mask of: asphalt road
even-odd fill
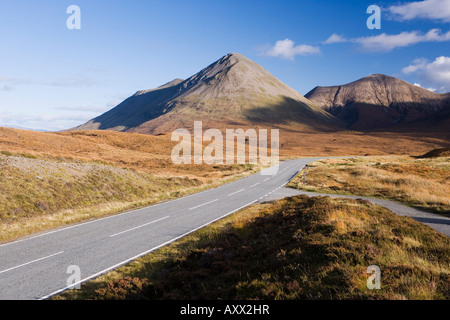
[[[74,270],[80,270],[81,282],[87,281],[172,242],[190,233],[256,202],[261,201],[283,187],[288,182],[309,162],[316,159],[300,159],[281,163],[276,175],[256,174],[225,185],[189,196],[141,209],[39,234],[0,246],[0,300],[12,299],[16,300],[43,299],[67,289],[68,279],[75,275]],[[68,285],[77,285],[71,281]]]
[[[363,196],[343,195],[319,193],[292,189],[293,188],[280,188],[270,195],[265,197],[265,201],[273,200],[296,195],[306,195],[311,197],[316,196],[327,196],[335,198],[363,199],[384,207],[390,210],[397,215],[410,217],[417,221],[429,226],[437,231],[450,237],[450,218],[440,215],[424,211],[404,205],[394,201],[387,200],[367,197]]]
[[[290,189],[284,187],[306,164],[319,158],[309,158],[282,162],[275,175],[256,174],[225,185],[189,196],[145,208],[42,233],[0,246],[0,300],[20,300],[45,299],[68,288],[96,277],[151,252],[211,223],[254,203],[281,198],[292,195],[308,193]],[[420,216],[424,223],[438,226],[441,231],[449,235],[450,219],[437,217],[431,214],[423,216],[421,211]],[[73,278],[75,269],[80,271],[79,283],[67,280]],[[410,208],[396,204],[395,210],[401,207],[401,211],[410,212]]]

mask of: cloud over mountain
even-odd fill
[[[109,111],[74,129],[81,130],[103,129],[155,134],[172,131],[179,128],[189,128],[193,126],[194,121],[203,121],[205,129],[207,126],[215,128],[232,125],[245,126],[285,126],[292,128],[309,130],[337,128],[339,122],[334,116],[315,106],[299,93],[282,82],[257,63],[238,53],[230,53],[185,80],[177,79],[155,89],[139,91]]]
[[[450,91],[450,57],[445,56],[441,56],[430,62],[425,59],[418,59],[414,60],[412,64],[405,67],[401,70],[405,74],[416,74],[422,83],[428,86],[435,88],[440,92],[446,92]]]
[[[320,53],[320,48],[315,46],[307,45],[305,44],[295,45],[294,41],[287,39],[276,41],[275,45],[265,50],[262,54],[266,56],[273,57],[281,58],[290,60],[294,60],[295,56],[300,55],[304,56],[309,55],[316,54]]]

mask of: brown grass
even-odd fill
[[[2,234],[0,241],[7,241],[19,236],[55,227],[61,224],[71,223],[96,217],[90,213],[94,209],[102,214],[111,214],[139,206],[177,197],[202,188],[219,184],[256,171],[259,166],[237,165],[174,165],[171,160],[171,151],[177,142],[170,141],[170,134],[156,136],[108,131],[90,131],[47,133],[4,128],[0,128],[0,155],[3,159],[14,158],[29,166],[15,167],[4,163],[1,168],[0,197],[0,227]],[[280,153],[282,159],[309,156],[327,155],[410,153],[421,154],[433,147],[445,145],[445,141],[436,136],[418,137],[407,135],[383,133],[365,134],[357,132],[335,132],[331,133],[309,132],[301,132],[290,127],[280,127]],[[106,171],[108,179],[101,181],[99,169],[102,165]],[[98,210],[99,205],[109,203],[109,210]],[[93,166],[98,169],[96,173],[86,174]],[[79,166],[78,172],[72,166]],[[133,181],[133,176],[140,177]],[[118,183],[122,179],[122,184]]]
[[[180,176],[169,177],[162,175],[155,175],[148,172],[120,168],[116,166],[77,160],[59,159],[19,154],[3,153],[0,157],[0,242],[10,241],[29,234],[53,228],[124,211],[154,204],[163,201],[173,199],[198,191],[213,187],[240,177],[256,172],[258,166],[242,165],[229,166],[212,181],[208,178]]]
[[[200,179],[204,182],[211,181],[216,178],[221,178],[228,175],[233,175],[239,167],[227,165],[218,166],[200,165],[173,165],[171,158],[171,151],[177,143],[170,141],[170,135],[155,136],[133,133],[126,133],[107,131],[48,133],[36,132],[4,128],[0,128],[0,152],[21,155],[25,154],[32,157],[47,158],[51,160],[78,160],[116,166],[122,168],[148,172],[155,175],[167,177],[184,176]]]
[[[192,172],[198,175],[206,174],[210,175],[221,174],[224,168],[214,168],[205,165],[173,166],[170,160],[171,150],[177,143],[170,141],[171,135],[167,134],[156,136],[134,133],[128,133],[109,131],[90,131],[47,133],[19,130],[0,127],[0,151],[33,155],[68,158],[114,164],[122,167],[163,174],[188,174]],[[289,127],[280,127],[280,153],[283,158],[290,157],[336,156],[361,155],[404,154],[419,155],[440,146],[448,146],[448,140],[440,135],[434,135],[390,133],[363,133],[354,131],[332,132],[327,133],[319,132],[301,132]]]
[[[310,191],[340,194],[350,194],[391,199],[409,205],[434,212],[449,215],[450,211],[450,158],[444,157],[419,159],[407,156],[373,156],[357,158],[319,160],[310,165],[306,175],[306,184],[303,183],[303,171],[287,186]]]
[[[85,290],[67,293],[66,298],[124,299],[131,298],[169,299],[177,298],[308,299],[312,298],[355,299],[448,299],[448,239],[406,218],[395,217],[384,209],[356,201],[319,198],[312,200],[300,197],[273,203],[253,206],[115,271],[84,286]],[[46,133],[0,128],[0,190],[0,241],[6,241],[31,233],[127,210],[180,196],[255,172],[259,168],[245,165],[174,165],[169,158],[175,142],[170,142],[170,135],[151,136],[142,134],[105,131]],[[380,157],[363,164],[358,168],[357,163],[337,165],[325,162],[308,172],[308,181],[318,183],[307,188],[335,192],[368,193],[375,196],[394,197],[399,200],[440,211],[448,210],[448,163],[422,162],[405,157],[390,158]],[[423,136],[411,134],[341,132],[325,133],[297,131],[291,128],[281,128],[281,158],[317,156],[409,154],[420,155],[434,148],[448,145],[448,141],[438,135]],[[383,291],[367,291],[365,268],[374,263],[383,268]],[[413,193],[419,187],[427,187],[428,194]],[[345,170],[334,176],[337,167]]]
[[[428,152],[423,155],[419,156],[416,157],[419,158],[427,158],[446,157],[450,157],[450,147],[445,147],[447,148],[440,148],[434,149]]]
[[[245,209],[127,265],[83,285],[81,289],[66,292],[53,299],[229,299],[393,299],[449,299],[450,263],[450,245],[449,238],[407,217],[400,217],[381,207],[359,200],[298,196],[270,203],[255,205]],[[371,264],[381,268],[381,290],[371,290],[367,288],[367,268]]]

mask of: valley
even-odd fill
[[[230,53],[185,80],[176,79],[157,88],[139,91],[110,110],[77,127],[56,132],[41,132],[0,127],[0,235],[6,266],[0,273],[10,277],[7,283],[23,283],[23,275],[15,270],[45,260],[48,272],[59,275],[58,282],[44,284],[53,290],[43,290],[43,284],[36,280],[29,298],[80,299],[203,299],[207,297],[221,299],[356,299],[448,299],[448,237],[411,218],[398,216],[385,208],[360,200],[298,196],[277,198],[277,192],[287,184],[290,188],[325,193],[361,195],[393,200],[434,213],[448,215],[448,155],[429,151],[449,147],[448,116],[448,94],[437,94],[388,76],[372,75],[345,86],[315,88],[305,97],[276,78],[258,64],[238,53]],[[251,133],[276,132],[277,144],[264,146],[258,136],[244,135],[231,147],[247,161],[198,161],[197,154],[214,156],[215,160],[229,151],[224,140],[227,130]],[[66,265],[71,259],[73,249],[88,272],[80,290],[65,291]],[[380,264],[387,276],[388,289],[376,293],[364,287],[364,265]],[[258,174],[270,164],[249,161],[252,150],[262,154],[276,145],[282,170],[268,177]],[[31,239],[40,239],[42,249],[31,257],[15,256],[10,247],[25,246],[21,253],[30,251]],[[190,282],[192,290],[174,288],[170,278],[161,277],[160,271],[175,279]],[[311,255],[312,248],[335,253],[335,260]],[[189,148],[181,148],[180,137],[173,132],[182,128]],[[307,184],[303,183],[303,166],[308,162]],[[236,253],[223,244],[238,241]],[[237,267],[250,270],[246,276],[233,272]],[[211,268],[226,278],[211,279]],[[415,283],[410,285],[403,284],[412,273]],[[269,249],[267,255],[259,255],[261,245]],[[187,157],[174,162],[173,152]],[[110,242],[119,248],[108,253]],[[300,257],[306,261],[301,267],[295,261]],[[100,233],[95,227],[97,223],[105,226]],[[293,226],[285,231],[278,223]],[[99,253],[91,256],[76,250]],[[192,279],[200,278],[204,289]],[[284,234],[286,239],[277,239],[276,234]],[[44,272],[42,265],[32,272]],[[231,262],[223,255],[237,257]]]

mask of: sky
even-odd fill
[[[450,92],[450,0],[392,1],[358,0],[316,0],[312,1],[292,0],[163,0],[159,1],[53,0],[0,0],[0,125],[54,131],[70,128],[81,124],[112,108],[137,91],[157,87],[176,78],[186,79],[230,52],[238,52],[257,62],[282,81],[304,95],[314,87],[345,84],[375,73],[380,73],[396,77],[438,93]],[[380,8],[380,14],[368,9],[372,4]],[[80,9],[79,14],[70,8],[74,5]],[[379,22],[379,28],[371,28]],[[80,28],[73,28],[78,22]]]

